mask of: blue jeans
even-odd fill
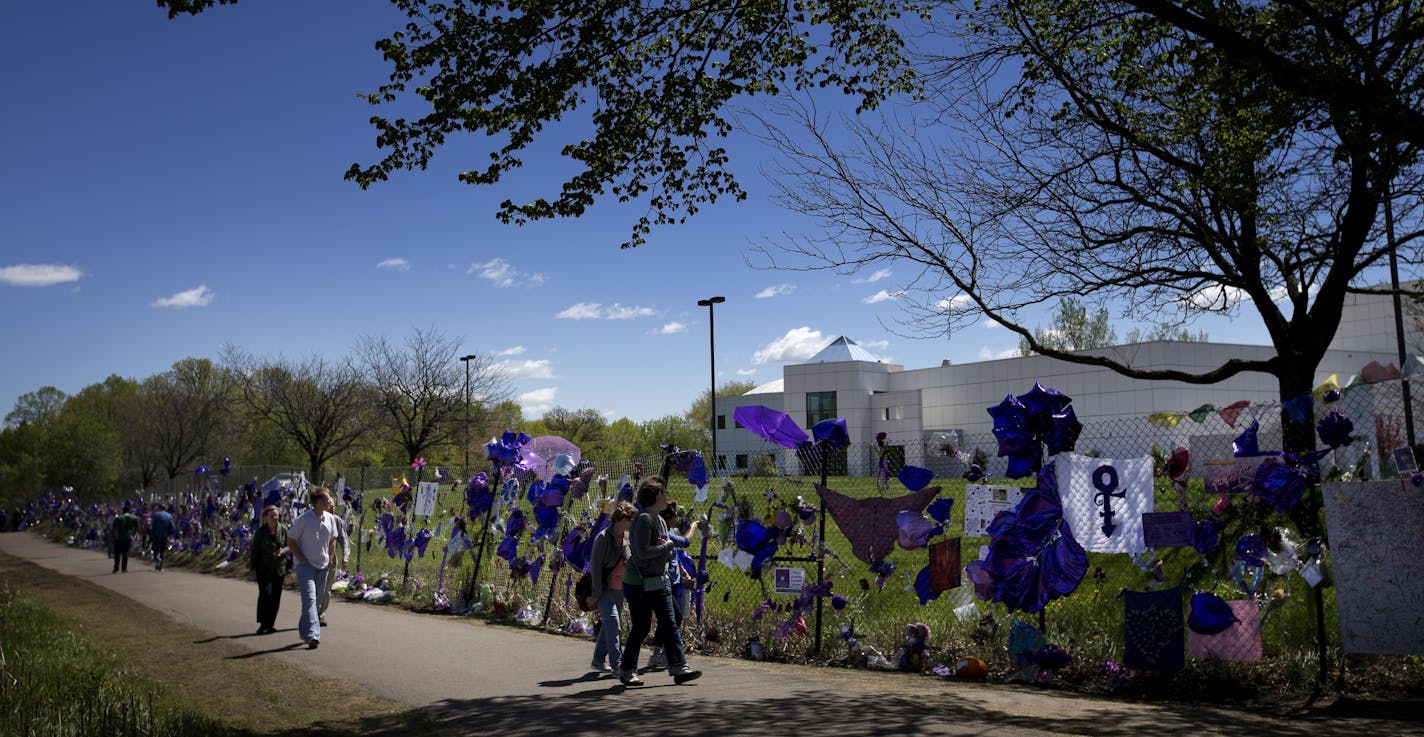
[[[298,626],[299,637],[304,641],[320,638],[319,615],[317,609],[319,598],[319,586],[326,582],[326,568],[319,568],[309,564],[296,564],[296,576],[301,599],[301,608]]]
[[[593,656],[593,663],[601,664],[607,661],[611,667],[618,670],[622,652],[620,643],[621,633],[620,611],[625,599],[622,590],[605,589],[600,596],[597,607],[602,622],[597,639]]]
[[[651,629],[653,617],[657,619],[669,673],[675,673],[687,665],[686,657],[679,631],[676,625],[671,593],[667,588],[659,591],[645,592],[641,586],[624,582],[624,593],[628,603],[631,621],[630,632],[620,668],[624,671],[636,671],[642,643]]]

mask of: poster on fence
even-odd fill
[[[1064,452],[1057,457],[1059,489],[1064,509],[1064,517],[1078,542],[1086,551],[1106,553],[1141,553],[1148,549],[1144,541],[1142,515],[1153,510],[1153,463],[1150,457],[1127,459],[1097,458]]]
[[[435,482],[427,482],[423,481],[418,484],[414,515],[420,517],[428,517],[435,512],[439,484]]]
[[[1343,649],[1348,653],[1412,655],[1424,655],[1424,535],[1424,491],[1402,478],[1361,483],[1333,482],[1322,484]]]
[[[1016,508],[1023,495],[1023,489],[1016,487],[972,484],[966,486],[964,535],[970,537],[986,537],[989,524],[1000,511],[1011,511]]]
[[[1248,457],[1204,462],[1202,470],[1204,492],[1209,496],[1218,496],[1226,494],[1243,494],[1251,491],[1258,468],[1265,459],[1264,457]]]
[[[775,567],[773,571],[773,594],[800,594],[805,585],[806,574],[804,569],[797,567]]]

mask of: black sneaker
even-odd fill
[[[680,671],[675,671],[673,676],[675,684],[680,685],[697,679],[702,675],[701,671],[686,666]]]

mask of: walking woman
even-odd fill
[[[601,623],[590,667],[596,671],[605,672],[617,669],[621,658],[621,629],[620,612],[624,602],[623,580],[627,557],[627,532],[638,512],[630,502],[619,502],[612,513],[609,526],[595,537],[590,565],[592,588],[590,599],[599,613]]]
[[[249,566],[255,573],[259,590],[257,606],[258,635],[276,632],[274,625],[280,606],[280,599],[284,578],[287,572],[286,549],[286,527],[278,522],[278,506],[268,506],[263,510],[260,523],[253,537]]]
[[[619,678],[623,684],[631,686],[643,685],[636,671],[642,642],[650,632],[652,619],[657,618],[669,671],[678,685],[700,677],[701,672],[688,666],[680,635],[676,626],[671,590],[666,572],[675,547],[660,513],[669,503],[663,479],[655,476],[643,479],[639,485],[637,498],[642,510],[629,529],[628,564],[624,573],[624,593],[629,605],[631,628],[620,666]]]

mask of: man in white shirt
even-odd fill
[[[321,586],[325,585],[327,569],[333,563],[337,518],[331,514],[334,507],[328,488],[317,486],[308,495],[308,509],[288,527],[287,543],[293,557],[301,601],[301,612],[298,625],[299,635],[311,650],[318,647],[320,636],[318,605]]]

